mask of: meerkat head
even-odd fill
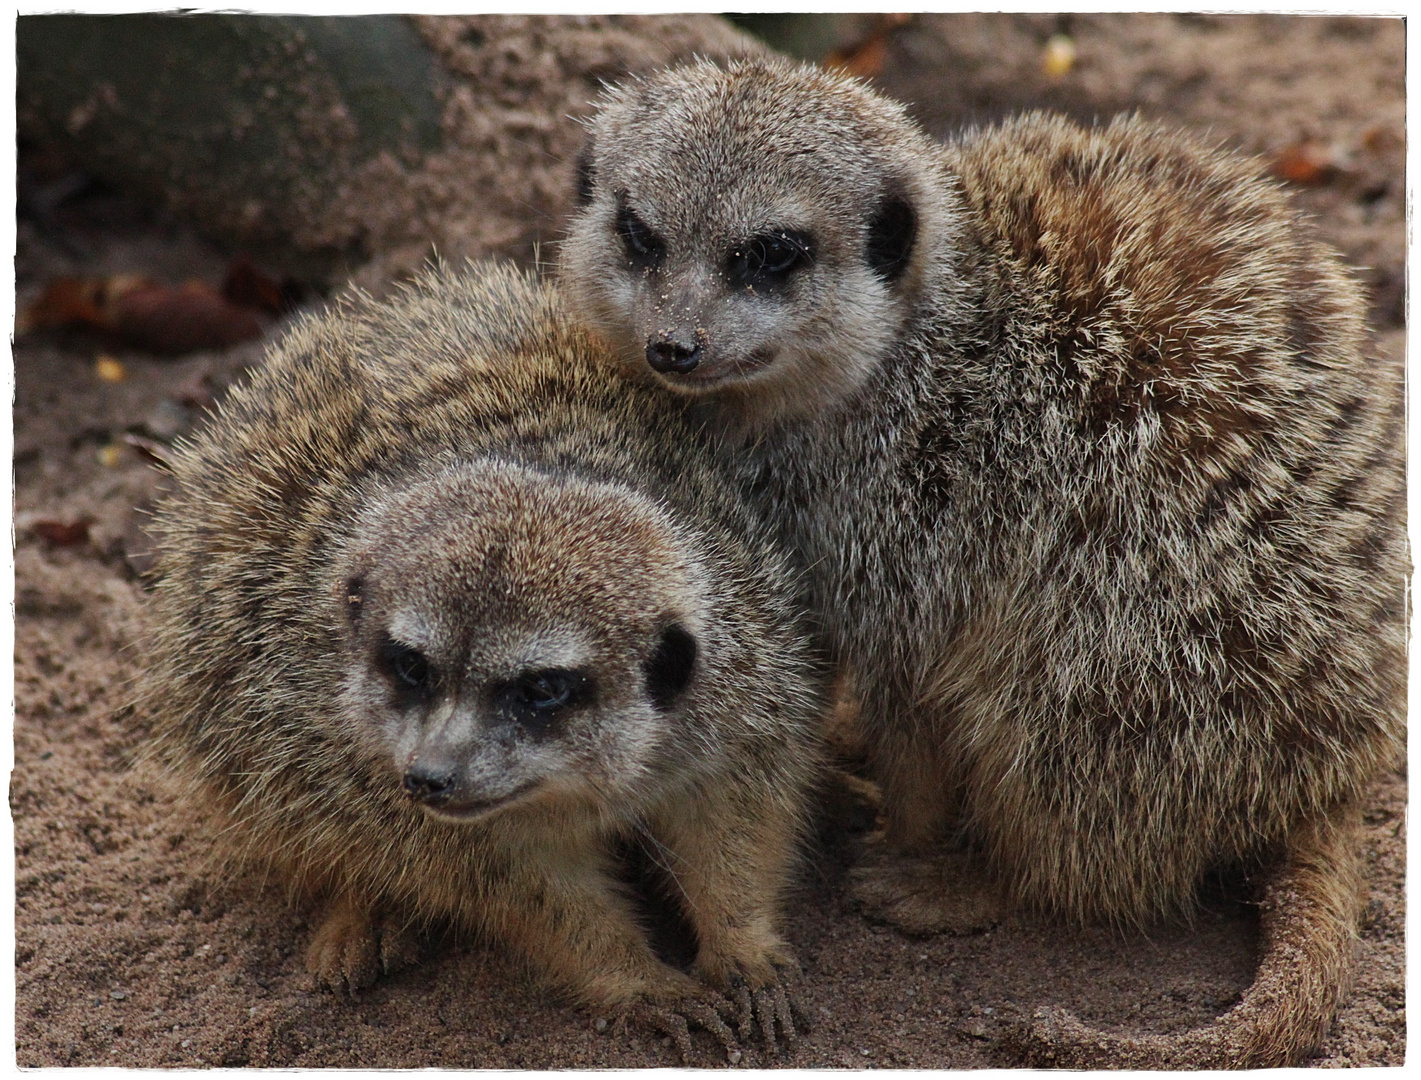
[[[808,414],[847,397],[869,377],[911,320],[920,299],[945,271],[944,251],[957,229],[950,183],[940,164],[940,151],[906,116],[903,110],[853,79],[786,62],[749,61],[722,68],[705,62],[660,73],[609,92],[593,118],[579,171],[580,207],[562,247],[559,278],[575,312],[619,349],[625,361],[684,394],[729,396],[748,421]]]
[[[370,501],[340,563],[331,589],[348,644],[348,666],[341,704],[358,737],[388,751],[393,779],[423,811],[443,820],[473,820],[516,805],[557,801],[604,807],[617,804],[619,795],[648,783],[701,667],[696,571],[661,510],[618,487],[550,477],[515,465],[487,462],[461,465]]]

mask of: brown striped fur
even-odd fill
[[[690,400],[724,432],[723,450],[810,572],[813,609],[834,655],[855,674],[894,851],[860,871],[859,896],[882,916],[916,932],[972,925],[983,905],[962,892],[950,842],[974,849],[1016,901],[1072,920],[1136,924],[1187,907],[1204,873],[1230,863],[1258,873],[1268,908],[1260,976],[1238,1007],[1201,1032],[1164,1038],[1100,1038],[1072,1021],[1046,1015],[1021,1040],[1034,1059],[1068,1065],[1277,1065],[1299,1061],[1325,1030],[1347,981],[1359,902],[1352,822],[1368,780],[1403,752],[1406,551],[1400,371],[1369,356],[1359,285],[1254,163],[1132,117],[1089,131],[1053,116],[1028,115],[933,148],[897,107],[849,79],[777,61],[677,68],[613,90],[590,125],[587,204],[572,225],[559,271],[579,314],[613,343],[633,381],[653,380]],[[728,251],[783,227],[815,253],[765,290],[732,288]],[[917,228],[911,249],[863,287],[848,262],[870,263],[887,241],[875,215],[892,192],[911,192]],[[676,320],[699,328],[705,373],[648,372],[649,350]],[[612,213],[631,205],[665,257],[634,267]]]
[[[708,456],[675,401],[627,392],[560,312],[555,293],[509,270],[477,266],[464,274],[433,273],[386,303],[357,298],[299,323],[176,458],[173,492],[156,512],[158,570],[144,710],[153,723],[155,761],[224,823],[218,855],[283,881],[301,901],[325,906],[307,962],[322,982],[355,990],[405,954],[410,931],[439,922],[511,943],[553,984],[596,1008],[647,1009],[686,1046],[685,1017],[728,1039],[719,991],[739,996],[770,1039],[787,1018],[784,982],[795,966],[777,925],[815,761],[820,675],[797,624],[788,564]],[[620,845],[644,845],[694,931],[698,950],[691,975],[658,960],[615,865]]]

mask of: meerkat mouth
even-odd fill
[[[657,376],[671,386],[692,390],[711,390],[726,384],[739,382],[757,377],[773,364],[778,354],[776,350],[769,348],[760,348],[744,357],[733,358],[722,364],[708,366],[704,363],[689,372],[681,373],[658,372]]]
[[[436,806],[421,803],[421,809],[429,816],[438,820],[453,823],[468,823],[479,820],[507,807],[520,800],[539,786],[539,781],[530,781],[506,795],[490,800],[469,800],[456,803],[451,802]]]

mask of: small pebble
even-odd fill
[[[597,1018],[594,1023],[594,1029],[598,1032],[605,1032],[608,1026],[608,1021],[604,1018]]]
[[[1063,34],[1057,34],[1049,39],[1043,51],[1042,58],[1043,73],[1050,79],[1060,79],[1070,72],[1074,65],[1077,57],[1077,50],[1072,38]]]
[[[127,376],[126,368],[120,361],[111,356],[101,354],[95,361],[95,372],[100,379],[107,382],[119,382],[125,380]]]
[[[113,1000],[126,1000],[129,996],[128,992],[121,990],[112,990],[109,995]]]
[[[728,1062],[733,1065],[738,1064],[742,1059],[743,1055],[740,1050],[729,1050],[727,1057]]]

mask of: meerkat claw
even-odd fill
[[[742,1038],[748,1041],[753,1037],[753,1027],[755,1015],[754,1004],[750,989],[743,979],[738,978],[733,982],[732,989],[738,1009],[737,1027]]]
[[[734,1034],[722,1018],[722,1012],[734,1008],[729,1001],[717,994],[698,999],[685,1000],[664,1005],[641,1000],[629,1006],[615,1020],[614,1032],[622,1036],[629,1024],[657,1032],[672,1039],[683,1065],[689,1061],[693,1047],[690,1036],[691,1024],[711,1034],[723,1048],[728,1056],[740,1047]]]
[[[792,1052],[798,1041],[798,1032],[795,1025],[790,996],[783,985],[778,984],[758,990],[755,995],[756,1015],[767,1046],[772,1052],[783,1053]],[[782,1046],[777,1045],[775,1031],[777,1025]]]
[[[722,1012],[733,1009],[731,1003],[719,995],[715,997],[707,1000],[694,1000],[686,1003],[681,1007],[683,1015],[694,1021],[703,1029],[711,1033],[721,1044],[728,1054],[739,1047],[734,1034],[726,1022]]]

